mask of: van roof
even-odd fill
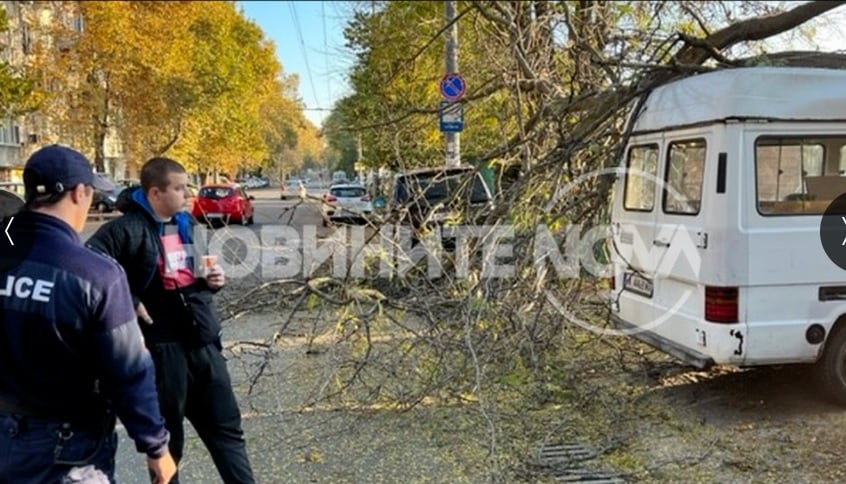
[[[657,131],[678,127],[722,121],[728,119],[748,118],[778,120],[846,120],[846,70],[823,68],[793,67],[748,67],[720,70],[692,76],[660,86],[650,93],[633,128],[634,133]]]
[[[474,167],[467,165],[463,166],[457,166],[447,167],[443,166],[437,167],[425,167],[412,169],[405,171],[396,174],[396,178],[402,178],[408,176],[414,176],[422,174],[437,173],[444,173],[448,175],[459,173],[474,171]]]

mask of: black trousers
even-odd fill
[[[184,443],[183,419],[188,418],[208,450],[223,482],[227,484],[249,484],[255,482],[247,454],[241,423],[240,411],[232,389],[231,381],[225,360],[216,345],[211,344],[195,349],[187,349],[179,343],[154,343],[150,348],[156,371],[156,379],[160,408],[170,435],[169,449],[177,463],[182,459]],[[178,473],[170,483],[179,484]]]

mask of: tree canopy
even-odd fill
[[[628,102],[644,89],[677,75],[729,65],[739,56],[761,55],[778,49],[773,37],[791,35],[812,39],[815,25],[805,22],[839,6],[840,2],[714,2],[695,1],[663,2],[534,1],[522,2],[460,2],[456,2],[459,45],[458,66],[469,87],[463,99],[465,128],[461,135],[462,156],[466,161],[505,160],[518,164],[556,155],[555,146],[574,137],[590,135],[606,114],[614,114],[614,123],[625,117]],[[326,132],[328,145],[344,160],[350,157],[351,140],[360,138],[365,165],[393,167],[440,164],[443,160],[443,139],[437,123],[438,81],[444,73],[444,2],[378,2],[355,11],[345,32],[347,46],[356,58],[349,77],[352,93],[337,103]]]
[[[234,2],[93,2],[75,2],[79,10],[68,13],[83,20],[81,30],[59,16],[48,25],[45,39],[55,39],[40,44],[31,67],[43,81],[41,86],[45,102],[43,113],[57,129],[58,138],[94,152],[95,161],[102,170],[107,135],[119,139],[125,158],[137,163],[151,156],[166,155],[180,160],[192,171],[230,173],[272,168],[285,148],[293,151],[295,162],[302,163],[303,158],[321,156],[317,129],[304,118],[300,101],[296,98],[297,76],[284,73],[276,55],[276,46],[265,37],[261,29],[237,10]]]

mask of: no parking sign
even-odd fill
[[[448,101],[453,102],[460,100],[464,94],[466,89],[466,84],[462,76],[457,73],[447,73],[441,80],[439,87],[441,95]]]

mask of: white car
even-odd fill
[[[263,188],[269,186],[269,180],[262,178],[257,177],[248,178],[244,184],[246,188]]]
[[[330,187],[329,192],[324,195],[321,204],[321,211],[323,215],[324,223],[324,227],[330,221],[334,221],[352,219],[358,220],[365,219],[373,213],[373,205],[370,197],[366,190],[362,185],[354,184],[337,184]]]
[[[307,193],[305,185],[302,180],[292,179],[286,181],[284,185],[281,188],[280,199],[283,200],[300,198],[304,198]]]

